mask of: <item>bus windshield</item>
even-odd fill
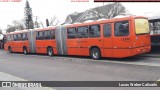
[[[147,19],[140,18],[142,19],[138,18],[140,19],[135,19],[135,28],[136,34],[148,34],[149,32],[149,24]]]

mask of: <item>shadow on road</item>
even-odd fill
[[[132,62],[136,62],[145,60],[147,57],[159,57],[157,56],[151,56],[153,55],[157,54],[155,55],[159,54],[160,56],[160,47],[152,47],[152,49],[150,53],[146,54],[138,55],[130,57],[124,58],[103,58],[100,60],[107,61],[119,61]],[[73,58],[78,60],[79,59],[85,59],[92,60],[91,57],[87,56],[75,56],[73,55],[69,56],[65,55],[67,56],[61,55],[56,55],[52,57],[56,57],[63,58],[73,59]],[[45,54],[27,54],[30,55],[36,55],[39,56],[37,55],[42,56],[48,56]],[[13,54],[17,54],[22,55],[22,53],[11,53]],[[5,54],[11,54],[9,52]],[[0,50],[0,51],[4,51],[2,50]]]
[[[160,54],[160,46],[155,46],[153,47],[152,45],[150,54]]]

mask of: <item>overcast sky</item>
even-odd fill
[[[75,12],[81,12],[94,7],[103,5],[103,3],[94,3],[93,0],[89,0],[89,2],[71,2],[71,0],[28,0],[32,9],[33,12],[33,16],[39,16],[39,21],[43,21],[44,22],[46,18],[50,18],[54,16],[57,16],[60,21],[63,22],[68,14]],[[24,18],[24,8],[26,0],[22,0],[21,2],[0,2],[0,28],[6,28],[8,24],[12,24],[12,21],[15,20],[19,20],[23,18]],[[158,13],[160,9],[160,3],[135,3],[131,2],[133,3],[122,3],[130,13],[137,15],[149,15],[153,13]],[[34,19],[35,21],[35,18]]]

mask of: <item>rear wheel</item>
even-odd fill
[[[100,48],[92,48],[90,52],[90,55],[92,59],[97,60],[101,59],[101,53],[99,49]]]
[[[8,49],[8,50],[11,54],[12,52],[12,50],[10,46]]]
[[[23,49],[23,52],[26,56],[28,53],[27,48],[25,46]]]
[[[48,57],[49,56],[53,56],[53,51],[52,47],[49,47],[47,50]]]

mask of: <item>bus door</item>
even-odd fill
[[[79,49],[80,45],[80,42],[78,38],[77,37],[76,31],[77,33],[77,31],[75,27],[70,27],[72,28],[68,28],[67,31],[67,51],[68,55],[80,55],[80,47]]]
[[[103,51],[102,56],[107,57],[112,57],[113,55],[113,35],[112,37],[113,27],[112,29],[113,25],[112,23],[107,23],[102,26],[103,28],[103,33],[102,31],[103,35]]]
[[[55,39],[55,30],[53,30],[47,29],[49,30],[45,30],[37,31],[36,34],[36,40],[37,38],[36,43],[36,48],[37,46],[36,51],[38,53],[47,53],[47,50],[48,46],[51,46],[53,50],[54,54],[56,54],[55,48],[56,44]]]
[[[90,47],[95,46],[101,48],[103,45],[103,43],[100,36],[101,36],[100,32],[101,30],[100,29],[100,25],[89,25],[91,26],[87,26],[79,27],[77,32],[78,32],[79,41],[80,45],[79,43],[80,47],[80,50],[81,54],[79,55],[89,56],[90,54]]]
[[[77,34],[78,38],[77,42],[79,43],[77,43],[78,47],[78,54],[81,55],[88,56],[89,54],[89,42],[90,42],[88,38],[88,31],[89,27],[88,26],[82,26],[84,27],[79,27],[78,26],[77,31],[78,36]]]
[[[14,34],[13,36],[14,40],[11,44],[11,48],[13,52],[18,52],[17,47],[18,49],[18,34]]]
[[[96,24],[96,25],[91,25],[89,26],[89,31],[88,31],[89,34],[88,34],[89,38],[88,38],[88,42],[87,45],[88,45],[88,47],[92,47],[92,46],[95,46],[98,47],[100,50],[102,52],[102,49],[101,48],[103,47],[103,39],[101,37],[102,26],[99,25],[99,24]],[[88,56],[90,51],[88,51]],[[102,55],[103,53],[101,53]],[[88,50],[90,50],[88,49]]]
[[[13,35],[8,35],[10,34],[6,35],[5,40],[6,38],[5,49],[6,50],[8,50],[8,47],[13,45],[11,45],[11,42],[13,42]]]
[[[129,56],[131,55],[131,41],[130,34],[131,30],[130,30],[131,28],[130,21],[126,21],[128,20],[124,21],[119,21],[114,23],[114,30],[113,45],[113,56],[116,57],[120,57],[118,58]]]

